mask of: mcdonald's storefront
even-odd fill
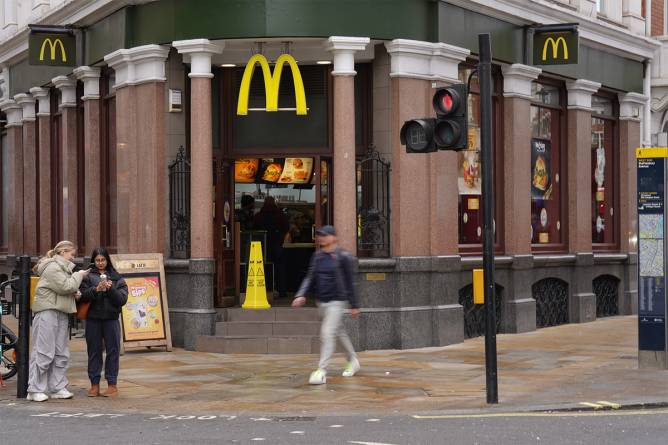
[[[84,23],[69,43],[47,34],[23,56],[3,50],[2,117],[2,253],[9,267],[18,254],[39,255],[61,238],[76,240],[82,257],[100,243],[119,253],[161,252],[165,258],[172,337],[175,345],[205,349],[229,309],[241,306],[246,291],[250,241],[262,241],[267,291],[274,306],[285,306],[297,290],[315,247],[315,229],[326,224],[336,225],[341,245],[359,256],[357,284],[363,308],[362,317],[346,322],[359,349],[427,347],[455,343],[482,333],[480,310],[472,304],[471,270],[481,264],[479,89],[475,75],[470,78],[468,150],[408,155],[398,138],[404,120],[433,115],[431,100],[435,87],[468,81],[476,66],[477,33],[492,32],[494,64],[493,77],[498,331],[511,333],[637,311],[634,147],[640,146],[644,59],[652,58],[653,44],[624,30],[613,42],[603,25],[585,24],[587,39],[571,41],[557,34],[534,40],[534,62],[525,54],[520,23],[536,22],[519,10],[511,21],[507,11],[469,9],[460,2],[358,0],[353,15],[331,0],[312,8],[309,1],[224,2],[163,0],[127,6],[86,21],[71,11],[71,17]]]

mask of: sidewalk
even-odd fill
[[[76,394],[72,401],[47,401],[44,406],[51,410],[128,411],[160,413],[299,414],[401,413],[411,414],[458,410],[486,409],[484,337],[447,347],[400,351],[372,351],[359,354],[363,370],[353,378],[340,377],[345,359],[339,354],[333,362],[326,386],[312,386],[307,383],[308,375],[317,365],[316,355],[224,355],[192,352],[176,349],[170,353],[157,351],[129,352],[121,358],[120,397],[116,399],[90,399],[85,396],[87,388],[85,341],[73,338],[71,345],[70,389]],[[668,402],[668,371],[637,369],[637,316],[604,319],[585,324],[571,324],[522,334],[498,335],[499,405],[491,408],[496,411],[578,407],[583,402],[607,401],[624,405],[630,404]],[[12,378],[0,392],[0,401],[15,401],[16,378]]]

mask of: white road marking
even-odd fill
[[[263,438],[255,438],[251,439],[251,441],[264,441],[267,439]]]
[[[303,435],[306,433],[303,431],[291,431],[290,434]]]
[[[269,418],[263,417],[260,417],[256,418],[251,418],[251,420],[256,421],[271,421],[271,419]]]
[[[352,441],[347,442],[351,444],[366,445],[395,445],[393,444],[386,443],[372,442],[354,441],[353,441]]]
[[[341,428],[344,426],[342,425],[337,424],[333,425],[330,425],[330,428]]]
[[[379,419],[374,418],[370,419],[367,419],[366,422],[378,422],[381,420]]]

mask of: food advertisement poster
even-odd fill
[[[166,335],[161,293],[160,273],[144,273],[142,274],[127,274],[125,278],[128,288],[128,301],[122,310],[124,341],[132,341],[165,339]]]
[[[278,183],[293,184],[307,184],[311,179],[311,175],[313,167],[313,158],[286,158],[284,164],[283,169]]]
[[[549,141],[538,139],[531,139],[531,183],[532,199],[545,200],[551,199],[552,187],[551,162],[551,146]]]
[[[460,151],[458,154],[458,165],[459,169],[458,180],[458,189],[460,195],[481,195],[481,172],[480,143],[480,135],[478,127],[469,127],[468,132],[468,146],[466,151]]]
[[[260,181],[268,183],[277,183],[279,180],[283,171],[284,159],[262,159],[260,165],[260,172],[259,177]]]
[[[259,163],[259,159],[249,158],[244,158],[235,160],[235,182],[242,183],[254,183],[258,171]]]

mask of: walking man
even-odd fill
[[[353,273],[353,265],[354,257],[348,252],[338,246],[335,228],[327,224],[316,231],[318,242],[321,248],[315,252],[311,259],[308,271],[292,304],[294,308],[305,304],[305,294],[310,293],[315,295],[322,321],[320,334],[321,346],[319,367],[310,375],[309,383],[314,385],[326,383],[327,366],[335,349],[337,337],[347,352],[348,363],[342,375],[349,378],[359,371],[360,366],[356,353],[343,325],[343,313],[350,305],[350,314],[354,317],[359,316],[359,308],[354,286]]]

